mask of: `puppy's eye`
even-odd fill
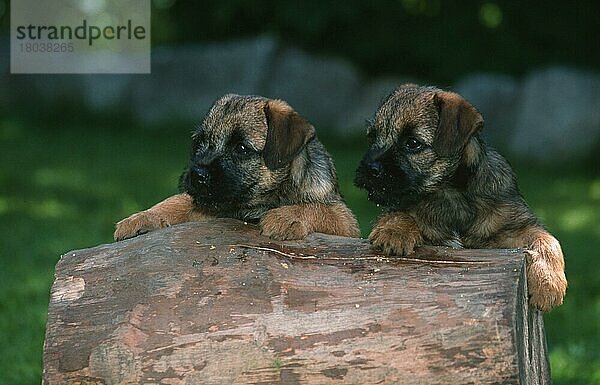
[[[417,139],[413,137],[409,137],[406,141],[405,143],[405,147],[408,152],[412,153],[416,153],[422,151],[425,147],[425,146],[422,142]]]
[[[253,150],[248,146],[243,143],[238,143],[237,145],[236,143],[235,149],[236,153],[242,156],[246,156],[253,152]]]

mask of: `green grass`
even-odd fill
[[[41,382],[41,357],[49,292],[53,277],[53,268],[60,255],[70,250],[111,242],[114,222],[127,215],[150,205],[175,192],[179,174],[187,159],[190,127],[181,127],[143,130],[125,127],[113,127],[82,123],[52,124],[0,119],[0,243],[0,384],[32,384]],[[570,285],[565,304],[545,316],[553,378],[556,384],[600,384],[600,278],[597,252],[600,248],[600,178],[578,168],[563,167],[558,171],[517,166],[523,192],[534,209],[563,243]],[[362,230],[366,234],[377,214],[377,208],[366,201],[366,195],[352,186],[355,165],[363,152],[364,140],[326,139],[325,143],[336,160],[343,194],[361,222]]]

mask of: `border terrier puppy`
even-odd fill
[[[531,305],[545,311],[561,304],[567,287],[561,245],[543,226],[530,209],[518,189],[515,177],[507,161],[483,142],[478,133],[483,128],[483,118],[475,108],[458,94],[431,87],[424,87],[408,84],[399,87],[383,101],[368,129],[369,149],[358,166],[355,184],[368,191],[369,199],[383,207],[384,212],[375,225],[369,237],[372,244],[386,253],[402,255],[412,252],[415,247],[425,244],[455,247],[478,248],[525,248],[529,255],[527,274]]]
[[[171,197],[144,211],[134,214],[116,224],[115,240],[126,239],[152,230],[179,223],[215,217],[229,217],[259,224],[263,234],[278,240],[301,239],[313,232],[352,237],[360,236],[357,221],[345,204],[339,192],[335,168],[331,157],[315,136],[315,128],[284,101],[255,96],[243,96],[228,94],[216,101],[201,124],[192,135],[193,142],[189,164],[180,179],[180,194]]]

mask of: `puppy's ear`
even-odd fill
[[[315,134],[315,129],[310,123],[296,112],[286,103],[276,100],[271,100],[266,103],[264,110],[268,127],[266,141],[263,151],[263,156],[265,163],[269,169],[274,170],[284,166],[293,160],[310,140],[314,138]]]
[[[463,148],[472,136],[482,129],[484,122],[482,116],[472,105],[459,95],[455,93],[441,91],[434,94],[434,102],[438,109],[439,120],[434,147],[438,153],[443,156],[447,156],[459,153]]]

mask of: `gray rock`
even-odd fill
[[[286,100],[301,114],[318,127],[322,129],[328,129],[336,126],[340,120],[341,114],[354,108],[360,91],[360,81],[356,68],[344,61],[331,58],[314,57],[296,49],[286,49],[277,59],[272,68],[266,89],[266,96]]]
[[[129,107],[131,97],[130,93],[133,76],[128,74],[106,74],[98,75],[94,74],[92,75],[87,75],[82,78],[83,96],[83,101],[89,110],[95,112],[103,112],[108,113],[120,109]]]
[[[485,122],[482,134],[487,141],[494,146],[502,150],[506,150],[510,142],[515,130],[516,116],[516,110],[520,100],[520,89],[516,80],[506,75],[486,73],[476,73],[468,76],[460,80],[455,86],[455,90],[469,101],[482,113]]]
[[[132,85],[132,101],[134,114],[145,123],[159,123],[175,119],[196,121],[201,118],[215,100],[226,93],[250,94],[262,93],[265,73],[270,68],[277,46],[274,38],[263,36],[254,39],[174,48],[162,48],[154,50],[152,57],[152,75],[135,76]]]
[[[512,151],[520,156],[543,162],[558,161],[586,156],[591,152],[600,139],[600,75],[570,68],[555,67],[531,73],[524,82],[522,94],[522,102],[517,113],[517,122],[515,132],[510,143]]]
[[[416,82],[412,79],[404,78],[380,78],[366,84],[361,87],[359,94],[354,100],[351,108],[340,112],[339,118],[334,128],[338,134],[347,135],[356,135],[365,131],[367,121],[373,117],[377,109],[385,97],[386,97],[397,87],[402,84],[409,82]]]

